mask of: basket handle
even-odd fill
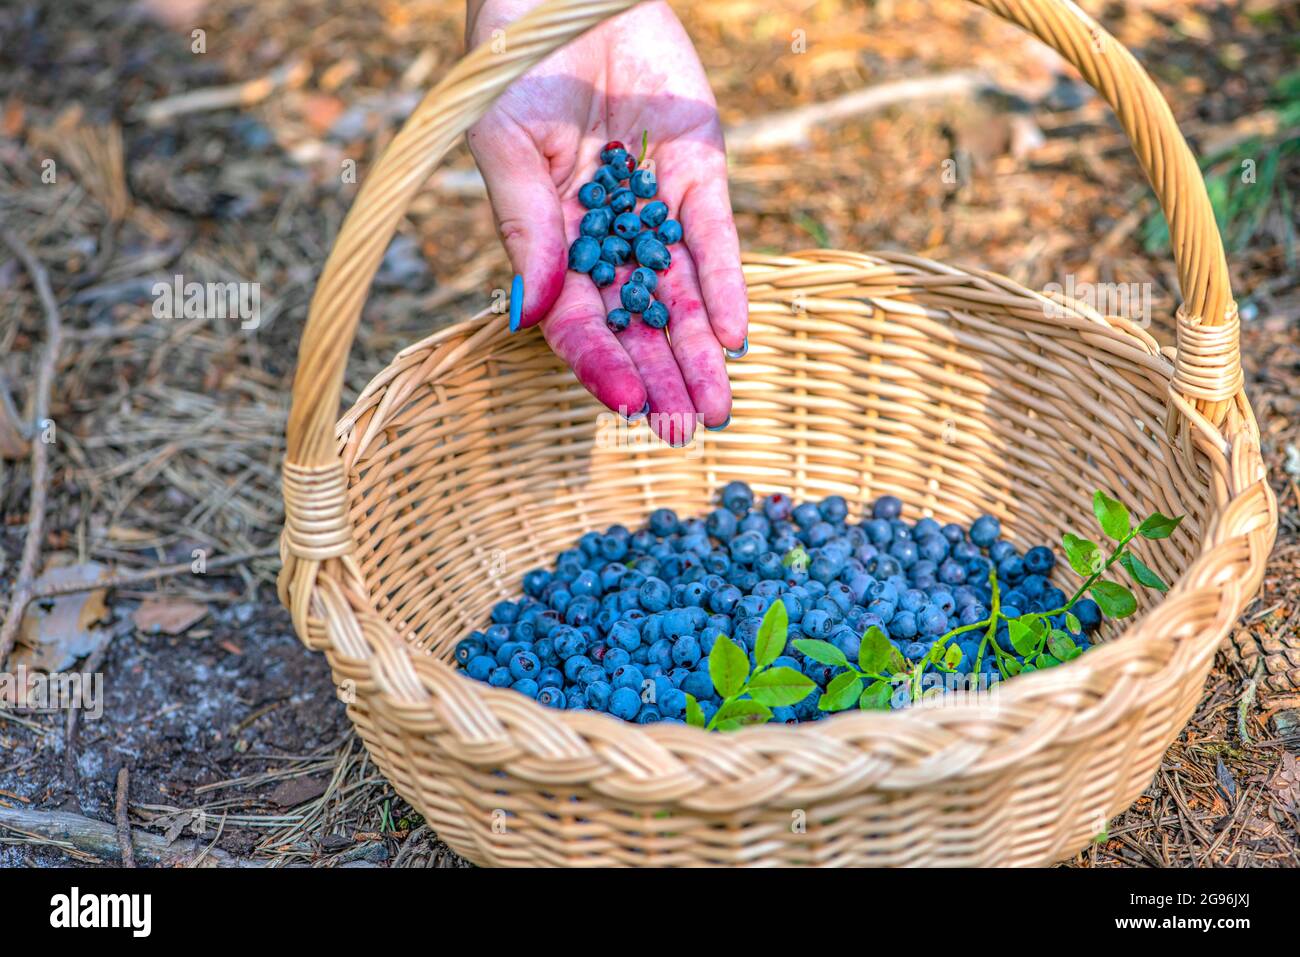
[[[284,485],[286,516],[284,551],[296,558],[313,561],[346,555],[352,548],[346,519],[346,483],[335,434],[345,366],[367,293],[387,246],[411,200],[452,145],[485,112],[510,83],[549,54],[606,19],[634,6],[638,0],[548,0],[509,26],[502,38],[471,51],[426,95],[367,176],[341,228],[315,290],[300,345],[288,426]],[[1171,392],[1172,403],[1185,410],[1195,409],[1216,428],[1221,426],[1242,387],[1238,326],[1223,245],[1200,171],[1159,90],[1131,54],[1070,0],[971,0],[1040,38],[1069,61],[1114,109],[1157,196],[1168,224],[1184,302],[1178,311],[1178,346]]]

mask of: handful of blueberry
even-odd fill
[[[1094,506],[1107,534],[1120,543],[1106,559],[1092,542],[1068,534],[1062,543],[1071,567],[1086,579],[1071,598],[1049,580],[1057,562],[1053,549],[1039,545],[1022,553],[1004,538],[997,518],[981,515],[968,529],[927,518],[905,522],[900,499],[884,495],[860,521],[850,521],[848,502],[838,494],[797,506],[781,492],[758,502],[745,482],[731,482],[722,489],[720,506],[704,518],[682,520],[666,507],[651,512],[645,527],[633,532],[620,525],[585,534],[548,569],[536,568],[523,576],[524,598],[495,605],[490,626],[460,641],[454,655],[469,677],[521,692],[551,707],[605,712],[630,721],[703,723],[741,713],[721,727],[755,720],[810,721],[846,707],[902,707],[942,686],[944,674],[990,683],[1066,660],[1086,651],[1103,618],[1131,615],[1137,606],[1126,588],[1099,576],[1118,561],[1140,585],[1165,588],[1159,578],[1126,548],[1135,537],[1166,538],[1179,522],[1156,514],[1132,528],[1125,507],[1099,492]],[[719,694],[719,674],[729,667],[752,673],[752,685]],[[773,644],[773,616],[786,626],[778,647]],[[769,708],[761,700],[796,700]]]
[[[655,199],[657,183],[653,170],[638,167],[638,163],[620,141],[611,141],[600,150],[600,164],[593,178],[579,189],[578,199],[588,211],[580,221],[579,236],[569,248],[568,268],[590,275],[594,283],[602,289],[616,280],[616,269],[633,257],[639,265],[620,289],[621,308],[610,310],[606,323],[611,330],[618,333],[629,327],[633,314],[639,314],[648,327],[664,330],[669,322],[668,308],[652,296],[657,287],[657,274],[671,266],[671,255],[667,247],[682,240],[682,225],[669,217],[667,204]],[[638,200],[644,201],[638,213],[636,208]],[[643,158],[646,139],[643,135]]]

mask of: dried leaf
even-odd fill
[[[206,605],[185,599],[167,598],[151,598],[143,602],[132,615],[133,622],[138,629],[147,633],[174,635],[181,634],[209,614]]]
[[[99,648],[108,639],[108,632],[95,626],[107,617],[106,589],[98,588],[33,602],[27,608],[12,659],[13,666],[24,665],[29,669],[53,672],[66,670],[78,660]],[[98,563],[89,563],[49,568],[34,583],[37,588],[43,585],[69,583],[88,584],[104,579],[108,574],[108,568]]]

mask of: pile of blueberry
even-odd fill
[[[665,329],[669,320],[668,308],[654,297],[660,273],[671,265],[671,255],[667,247],[683,239],[681,223],[669,217],[666,203],[654,199],[658,184],[653,170],[640,167],[621,142],[611,141],[600,150],[601,164],[592,181],[580,187],[578,199],[587,210],[580,223],[580,235],[569,248],[568,268],[589,274],[596,286],[604,288],[615,281],[617,268],[633,257],[638,264],[620,290],[621,307],[609,311],[606,324],[614,333],[628,328],[634,314],[639,314],[646,325],[656,329]],[[645,201],[637,212],[637,200]]]
[[[454,655],[470,678],[513,689],[552,707],[598,711],[641,723],[683,721],[687,693],[696,697],[708,719],[720,705],[708,671],[708,656],[718,635],[725,634],[753,655],[758,626],[770,604],[783,601],[790,623],[786,653],[775,664],[797,668],[819,686],[794,707],[775,707],[775,720],[789,723],[823,718],[818,696],[840,669],[804,657],[792,644],[801,636],[832,642],[853,662],[866,629],[877,625],[910,662],[922,661],[934,641],[956,627],[989,618],[989,569],[996,567],[1002,612],[1009,617],[1060,608],[1068,597],[1047,579],[1056,562],[1051,548],[1037,545],[1023,553],[1002,537],[998,519],[981,515],[968,529],[923,518],[911,524],[901,518],[902,501],[889,495],[875,501],[866,520],[851,523],[846,499],[836,495],[796,506],[787,495],[776,493],[758,503],[747,484],[733,481],[722,489],[720,506],[705,518],[682,520],[666,507],[652,512],[644,529],[632,532],[620,525],[581,536],[576,547],[559,554],[553,570],[533,569],[523,577],[523,599],[498,603],[491,611],[492,624],[459,642]],[[1102,621],[1098,604],[1086,598],[1072,607],[1084,633],[1071,636],[1082,651]],[[982,635],[975,629],[953,639],[964,653],[957,672],[970,673]],[[980,666],[992,681],[1001,677],[991,654]],[[997,635],[1000,646],[1014,656],[1003,622]]]

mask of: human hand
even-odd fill
[[[666,2],[643,3],[586,33],[513,83],[468,134],[469,144],[484,177],[506,250],[525,287],[519,328],[540,323],[546,340],[592,394],[611,409],[633,418],[646,411],[659,437],[677,446],[690,441],[698,419],[707,427],[723,427],[730,419],[731,396],[723,349],[743,350],[747,333],[748,303],[728,191],[725,150],[715,101],[691,41]],[[567,255],[584,211],[576,191],[594,175],[599,151],[609,140],[621,140],[636,156],[644,129],[649,132],[649,158],[654,160],[661,198],[684,229],[684,242],[672,247],[673,264],[660,277],[656,295],[670,310],[669,336],[636,320],[618,335],[606,328],[605,315],[618,305],[618,291],[635,264],[620,267],[614,284],[599,290],[587,275],[567,270]],[[492,40],[494,34],[538,4],[538,0],[468,0],[467,39],[472,47]]]

